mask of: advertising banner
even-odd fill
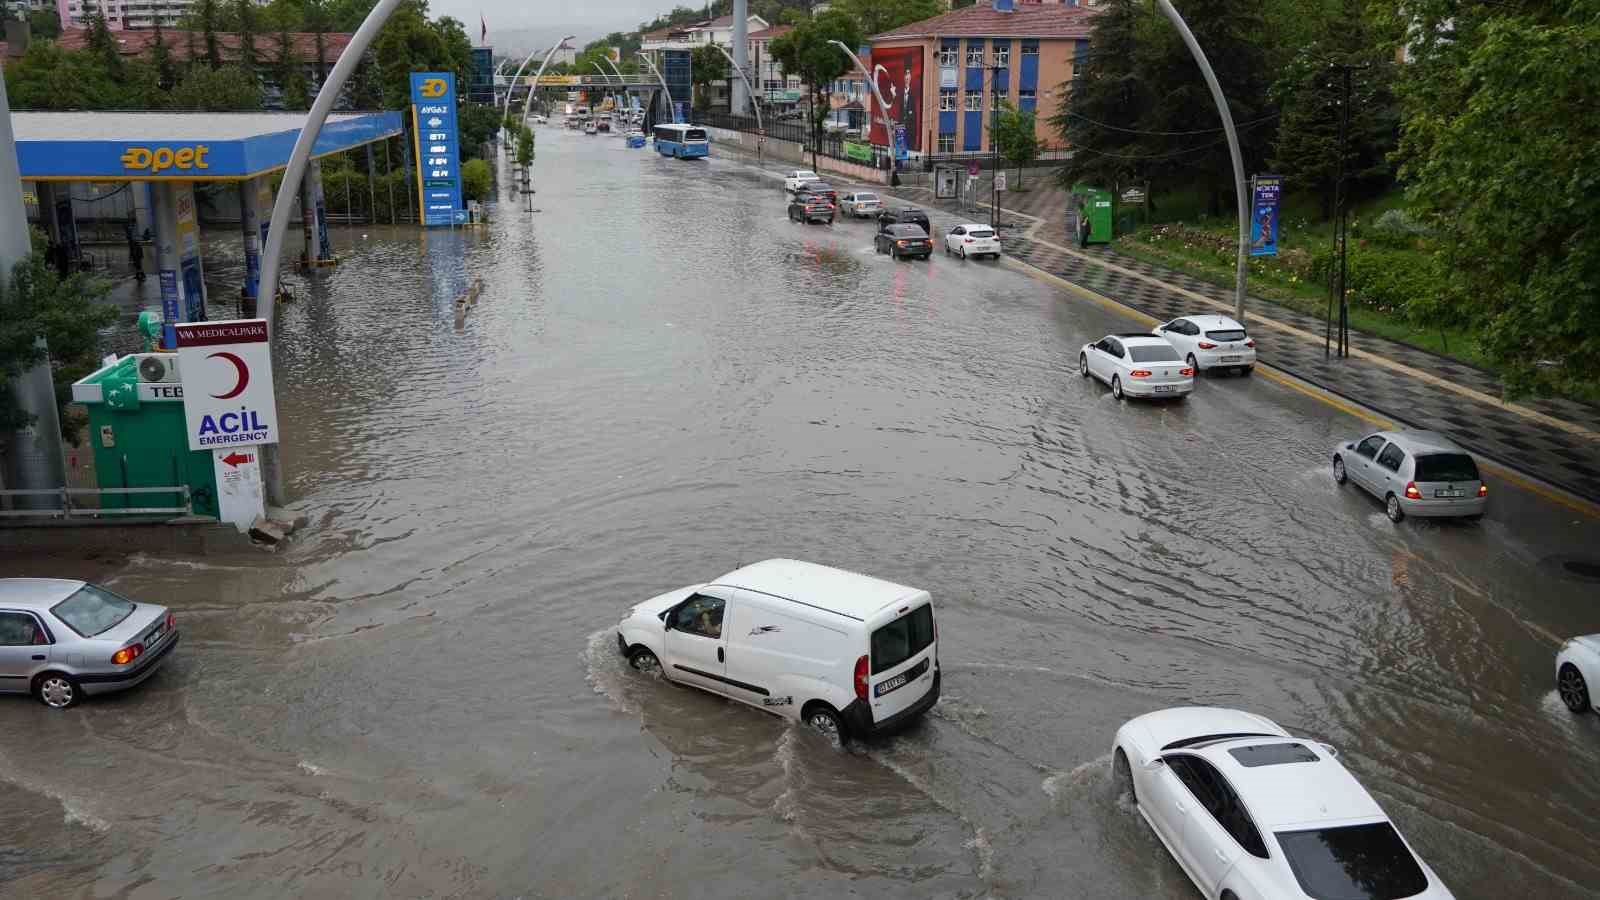
[[[894,131],[894,156],[896,160],[904,161],[908,157],[907,140],[907,132],[906,127],[902,124],[896,124]]]
[[[888,116],[889,121],[905,128],[907,150],[922,152],[922,124],[923,47],[906,47],[902,48],[876,48],[872,51],[869,65],[873,67],[878,81],[877,87],[889,105]],[[895,136],[885,129],[881,115],[872,108],[877,105],[869,88],[867,99],[868,117],[871,122],[870,143],[889,147]],[[883,72],[876,72],[879,65],[883,67]]]
[[[1279,227],[1281,193],[1283,178],[1276,175],[1259,175],[1252,178],[1252,199],[1249,254],[1253,256],[1276,256]]]
[[[459,172],[459,143],[455,81],[453,72],[413,72],[410,76],[413,122],[416,144],[421,217],[425,227],[464,224],[468,219],[462,200]]]
[[[873,156],[870,145],[847,141],[843,144],[846,157],[851,160],[871,164]]]
[[[176,326],[179,369],[183,377],[183,398],[188,445],[191,450],[211,450],[279,443],[272,368],[265,319],[250,319],[199,323],[184,323]]]

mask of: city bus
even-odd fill
[[[661,155],[682,158],[694,158],[709,156],[709,144],[707,132],[703,127],[686,124],[661,124],[655,126],[653,136],[656,149]]]

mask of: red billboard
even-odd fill
[[[888,117],[891,123],[905,125],[907,146],[912,151],[923,152],[922,137],[923,46],[895,48],[873,48],[868,65],[872,67],[878,90],[889,105]],[[892,140],[892,132],[886,132],[880,111],[869,90],[871,117],[870,143],[888,147]]]

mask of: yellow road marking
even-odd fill
[[[1576,424],[1553,417],[1514,403],[1509,403],[1486,393],[1454,383],[1429,373],[1418,370],[1368,351],[1352,348],[1352,355],[1415,379],[1472,399],[1505,409],[1521,416],[1596,442],[1600,442],[1600,434]],[[1079,258],[1087,262],[1157,285],[1214,308],[1231,311],[1233,306],[1165,282],[1153,277],[1035,237],[1037,243]],[[1247,320],[1290,334],[1315,342],[1317,336],[1309,332],[1257,314],[1247,314]]]
[[[1343,400],[1332,393],[1304,382],[1265,363],[1257,362],[1256,372],[1270,380],[1369,424],[1377,430],[1395,430],[1397,424]],[[1148,325],[1155,325],[1161,320],[1039,268],[1011,257],[1003,257],[1002,262],[1012,268],[1037,279],[1061,287],[1111,311]],[[1482,460],[1482,467],[1503,481],[1570,510],[1594,519],[1600,519],[1600,506],[1557,489],[1545,486],[1492,461]]]

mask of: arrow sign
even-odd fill
[[[239,464],[252,462],[255,457],[251,454],[243,454],[236,452],[230,452],[220,461],[231,467],[237,467]]]

